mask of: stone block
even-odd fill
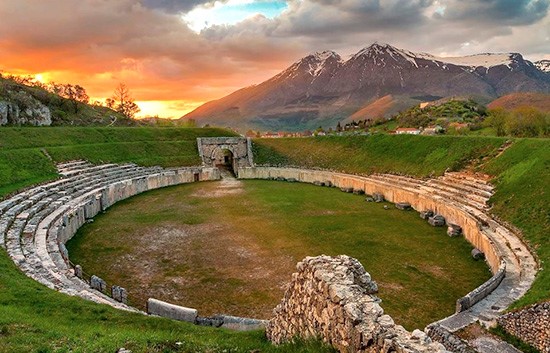
[[[353,193],[354,189],[350,187],[342,187],[339,189],[343,192],[349,193]]]
[[[127,304],[128,300],[127,299],[128,297],[126,289],[122,287],[114,285],[111,289],[112,298],[119,302],[126,304]]]
[[[147,302],[147,314],[154,315],[169,318],[174,320],[190,322],[194,323],[196,320],[198,315],[198,311],[196,309],[179,306],[158,300],[153,298],[149,298]]]
[[[428,223],[433,226],[435,227],[440,226],[444,226],[445,224],[445,219],[442,215],[436,214],[428,219]]]
[[[472,257],[476,260],[483,260],[485,258],[485,254],[480,250],[476,248],[473,248],[471,252]]]
[[[105,293],[107,288],[106,282],[102,279],[94,275],[92,275],[90,281],[90,287],[103,293]]]
[[[74,272],[75,276],[81,279],[83,279],[83,271],[81,266],[80,265],[76,265],[74,269]]]
[[[373,202],[375,201],[373,197],[369,196],[365,198],[365,201],[368,202]]]
[[[357,195],[361,195],[365,194],[364,190],[360,189],[353,189],[353,193]]]
[[[459,226],[455,224],[449,224],[448,226],[447,233],[450,237],[454,237],[462,235],[462,228]]]
[[[395,207],[400,210],[411,210],[412,208],[411,204],[407,202],[399,202],[395,204]]]
[[[423,220],[427,220],[431,217],[434,216],[434,212],[431,210],[420,211],[420,218],[425,219]]]
[[[385,200],[384,195],[380,193],[374,193],[372,196],[375,202],[384,202]]]

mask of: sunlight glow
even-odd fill
[[[268,18],[274,18],[281,14],[287,7],[286,1],[276,0],[261,1],[253,0],[230,0],[226,1],[216,1],[212,4],[199,6],[181,17],[192,30],[198,33],[204,29],[216,25],[233,25],[253,16],[260,14]]]

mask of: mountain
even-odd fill
[[[534,93],[513,93],[498,98],[490,103],[486,106],[491,109],[500,108],[507,110],[512,110],[523,106],[527,106],[535,108],[543,112],[550,113],[550,94]]]
[[[316,128],[320,125],[333,126],[338,122],[356,116],[370,116],[380,118],[394,112],[421,102],[452,96],[478,97],[485,102],[513,92],[535,92],[550,93],[550,76],[518,53],[496,54],[487,53],[462,57],[439,57],[424,53],[415,53],[385,44],[375,43],[344,60],[336,52],[328,51],[307,55],[279,74],[262,83],[241,89],[223,98],[206,103],[183,117],[196,119],[198,123],[211,123],[244,129],[275,130],[299,130]]]
[[[550,60],[539,60],[541,61],[534,62],[534,65],[540,70],[547,73],[550,73]]]

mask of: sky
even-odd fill
[[[141,109],[141,115],[177,118],[208,101],[220,98],[240,88],[261,82],[278,73],[302,57],[316,51],[333,50],[345,57],[377,41],[388,43],[400,48],[442,56],[454,56],[490,52],[519,52],[531,60],[550,59],[550,0],[216,0],[1,0],[0,8],[0,70],[8,73],[33,75],[43,81],[79,84],[86,88],[92,99],[102,100],[111,95],[118,83],[123,82],[128,86]]]

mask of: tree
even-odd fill
[[[484,125],[494,128],[497,136],[502,136],[506,135],[506,131],[505,126],[510,114],[502,108],[497,108],[489,111],[488,117],[484,120]]]
[[[87,104],[89,101],[89,97],[86,92],[85,88],[79,85],[65,84],[59,84],[54,82],[50,82],[47,87],[48,91],[65,98],[71,101],[72,105],[73,105],[74,113],[78,113],[79,103]]]
[[[135,102],[130,93],[128,88],[124,83],[120,83],[116,88],[112,97],[111,98],[112,102],[106,101],[107,106],[109,106],[109,103],[113,103],[111,108],[113,108],[128,118],[133,119],[140,110],[139,106]]]

